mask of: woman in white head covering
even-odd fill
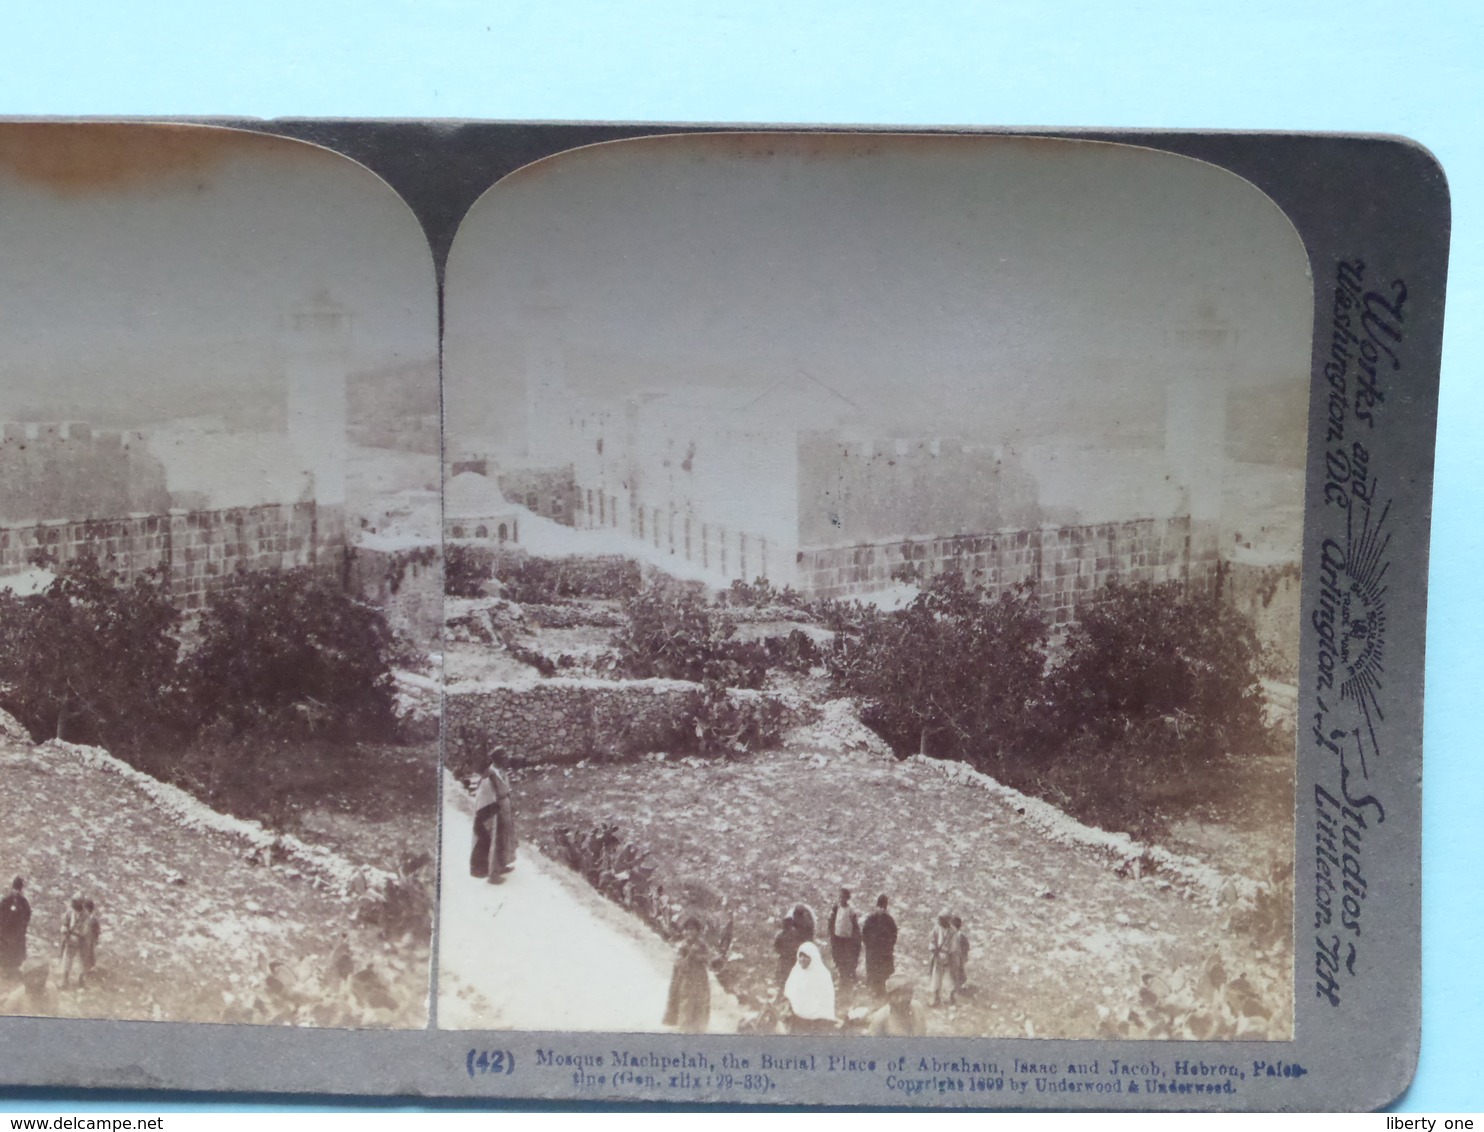
[[[792,1012],[788,1027],[790,1033],[828,1032],[837,1029],[839,1024],[835,1014],[835,990],[833,980],[816,944],[809,940],[799,946],[795,964],[785,983],[784,996]]]

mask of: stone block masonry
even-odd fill
[[[339,572],[343,568],[344,526],[341,510],[304,502],[217,510],[183,511],[80,521],[57,520],[0,528],[0,577],[26,570],[36,554],[47,554],[62,563],[85,555],[96,557],[103,566],[130,580],[162,567],[167,573],[171,595],[182,609],[201,609],[207,591],[228,582],[237,572],[316,565]]]
[[[929,575],[953,569],[978,578],[994,596],[1025,581],[1034,582],[1043,611],[1054,626],[1074,620],[1076,607],[1112,581],[1161,583],[1174,580],[1189,585],[1210,585],[1219,561],[1214,541],[1194,531],[1188,516],[1074,526],[1045,527],[926,539],[915,539],[800,551],[797,565],[801,589],[812,596],[847,599],[887,588],[895,570],[914,565]]]

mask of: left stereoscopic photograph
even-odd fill
[[[432,259],[419,224],[394,191],[362,166],[314,145],[223,129],[180,125],[0,124],[0,871],[0,1014],[339,1027],[420,1028],[427,1024],[437,836],[439,638],[442,595],[437,314]]]

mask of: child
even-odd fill
[[[84,919],[82,929],[80,953],[81,971],[79,978],[79,986],[85,986],[96,965],[98,941],[101,935],[101,922],[92,899],[85,899],[83,903]]]
[[[950,972],[956,961],[958,949],[957,939],[952,927],[950,915],[945,912],[939,916],[930,939],[930,966],[929,973],[931,989],[933,994],[932,1007],[942,1006],[941,994],[946,977],[950,981],[949,1002],[953,1002],[956,986]]]
[[[966,965],[970,947],[970,940],[963,928],[961,918],[956,915],[952,917],[952,924],[957,935],[956,961],[953,965],[953,978],[955,985],[955,993],[966,985],[967,980],[966,971]]]
[[[703,925],[698,917],[691,915],[685,919],[682,929],[682,940],[677,950],[663,1023],[682,1032],[704,1033],[708,1030],[711,1008],[710,953],[702,938]]]

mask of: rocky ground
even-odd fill
[[[1249,876],[1223,870],[1219,862],[1144,845],[1080,825],[1045,803],[1005,789],[959,765],[916,759],[898,762],[837,701],[818,724],[790,733],[783,749],[732,760],[663,759],[518,771],[514,782],[525,831],[557,856],[556,831],[613,822],[627,839],[645,848],[671,899],[706,916],[715,929],[730,916],[736,926],[723,981],[756,1016],[775,995],[773,938],[780,917],[798,901],[812,905],[822,928],[838,885],[852,886],[862,913],[884,892],[900,925],[898,968],[917,977],[925,995],[929,933],[940,910],[960,914],[972,941],[967,994],[931,1012],[931,1032],[958,1035],[1079,1037],[1288,1038],[1292,1032],[1290,830],[1238,831]],[[842,1018],[871,1005],[862,991],[841,996]]]
[[[7,987],[2,998],[6,1012],[80,1017],[346,1026],[423,1026],[427,1016],[429,961],[427,945],[399,926],[418,900],[414,883],[388,846],[400,821],[357,823],[337,806],[304,817],[301,836],[285,837],[224,814],[95,750],[56,743],[34,746],[13,736],[0,740],[0,868],[25,877],[32,909],[28,965],[50,964],[49,988],[42,1000],[29,1000]],[[97,971],[86,989],[62,988],[58,948],[68,899],[77,892],[96,900],[103,924]],[[434,836],[431,811],[424,832],[425,846]]]

